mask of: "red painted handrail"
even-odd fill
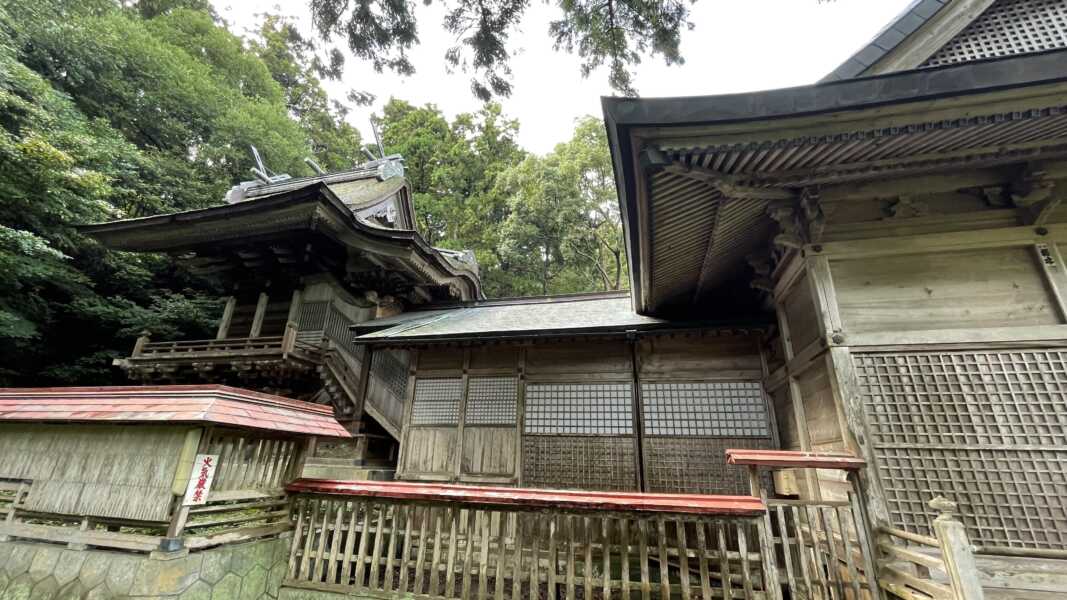
[[[853,471],[861,469],[866,465],[864,460],[851,455],[843,454],[820,453],[793,451],[755,450],[745,449],[727,449],[726,454],[728,464],[763,467],[774,469],[779,468],[815,468],[836,469]]]
[[[735,516],[754,516],[763,514],[767,508],[759,498],[746,496],[675,494],[653,494],[630,492],[605,492],[469,486],[431,483],[327,480],[300,479],[287,486],[287,492],[297,492],[471,504],[487,506],[640,512]]]

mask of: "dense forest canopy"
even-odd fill
[[[227,188],[249,177],[254,144],[274,171],[307,176],[306,156],[329,170],[345,169],[363,160],[359,131],[346,120],[346,106],[327,95],[321,81],[341,76],[341,59],[302,36],[288,19],[264,14],[260,30],[244,38],[228,30],[203,0],[145,0],[133,5],[104,0],[42,0],[0,3],[0,274],[0,385],[102,384],[122,381],[110,359],[127,355],[138,332],[148,328],[156,339],[209,338],[220,310],[218,283],[193,277],[165,256],[112,252],[79,234],[72,225],[197,208],[221,203]],[[432,105],[416,106],[392,98],[376,119],[387,151],[403,154],[415,198],[419,231],[436,246],[476,251],[488,296],[500,296],[616,289],[626,281],[615,195],[602,123],[591,117],[578,122],[573,137],[545,156],[529,155],[514,141],[520,124],[494,104],[450,119]]]

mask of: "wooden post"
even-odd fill
[[[282,343],[282,348],[283,358],[295,348],[298,330],[296,322],[290,321],[286,325]]]
[[[757,522],[760,551],[763,563],[762,567],[767,598],[774,600],[782,598],[777,562],[770,516],[767,506],[767,494],[761,480],[758,466],[749,465],[748,469],[750,489],[750,494],[761,499],[765,508],[761,520]],[[782,532],[783,539],[787,533]]]
[[[293,291],[291,299],[290,307],[287,319],[289,322],[299,323],[302,309],[302,290],[298,289]]]
[[[150,340],[151,331],[146,330],[142,330],[136,341],[133,349],[132,356],[136,357],[141,355],[144,347]]]
[[[973,548],[968,539],[964,526],[956,517],[956,503],[939,496],[929,502],[929,506],[940,513],[933,521],[933,528],[941,548],[942,556],[954,595],[955,600],[983,600],[984,596],[973,554]]]
[[[203,454],[207,453],[212,432],[212,427],[206,427],[202,430],[197,429],[187,432],[186,440],[181,453],[172,488],[174,506],[165,537],[160,541],[160,549],[166,551],[173,551],[181,549],[184,543],[180,538],[186,524],[190,508],[182,505],[186,485],[197,454]]]
[[[251,338],[255,338],[260,336],[261,330],[265,315],[269,297],[265,292],[261,292],[259,295],[253,319],[249,336]]]
[[[216,340],[222,340],[227,338],[232,319],[236,306],[236,297],[230,295],[227,299],[222,317],[219,323],[216,338]]]

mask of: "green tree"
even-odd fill
[[[501,225],[500,263],[499,268],[512,294],[581,292],[593,289],[618,290],[627,279],[622,233],[605,134],[601,123],[592,116],[579,120],[571,140],[556,146],[553,152],[543,157],[532,156],[501,174],[497,181],[496,193],[507,199],[507,216]]]
[[[636,95],[632,80],[632,68],[647,55],[662,57],[667,64],[683,63],[679,50],[681,31],[691,29],[689,6],[694,0],[557,0],[558,18],[552,21],[548,32],[555,49],[578,54],[582,74],[586,76],[603,65],[609,66],[609,85],[625,95]],[[472,72],[471,89],[482,100],[511,94],[509,60],[514,52],[509,46],[509,36],[519,24],[529,4],[528,0],[454,0],[448,4],[443,27],[457,42],[443,57],[450,66]],[[309,0],[315,25],[325,40],[340,35],[357,57],[370,61],[377,70],[391,69],[403,75],[415,72],[407,53],[419,40],[414,2],[399,0]]]
[[[255,52],[285,94],[285,102],[291,116],[301,125],[311,144],[315,160],[328,171],[349,168],[363,159],[360,149],[362,144],[360,132],[345,120],[349,109],[340,102],[330,99],[323,88],[320,78],[339,79],[343,63],[343,55],[336,51],[325,59],[319,56],[314,42],[302,36],[290,20],[277,15],[266,15],[259,31],[259,38],[252,43]],[[359,92],[352,91],[349,96],[358,98]]]
[[[110,367],[111,358],[127,354],[139,330],[147,327],[160,337],[207,336],[220,309],[214,282],[194,278],[165,256],[111,252],[80,235],[74,225],[219,204],[229,186],[249,177],[249,144],[257,145],[273,169],[299,175],[309,172],[302,159],[312,154],[308,127],[288,104],[289,97],[267,62],[245,42],[222,27],[198,0],[152,0],[126,8],[111,0],[46,0],[0,4],[0,274],[0,385],[95,384],[122,382],[122,375]],[[317,127],[345,131],[338,112],[317,114]],[[339,144],[338,167],[351,164],[352,147]],[[307,81],[308,94],[325,97],[316,79]]]

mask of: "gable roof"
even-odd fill
[[[907,8],[875,35],[873,39],[821,80],[824,81],[833,81],[860,76],[899,46],[908,38],[924,27],[938,12],[951,2],[951,0],[914,0]]]
[[[386,261],[407,273],[413,281],[427,285],[447,286],[460,298],[466,300],[481,297],[481,284],[476,266],[433,247],[415,230],[383,227],[360,218],[336,195],[327,182],[315,180],[286,186],[282,191],[228,204],[174,213],[79,226],[80,230],[114,249],[144,252],[183,252],[206,248],[218,248],[223,240],[247,245],[258,239],[296,238],[296,234],[320,235],[339,241],[350,255],[371,255],[380,262]]]
[[[948,171],[964,167],[983,168],[1067,155],[1067,49],[784,89],[717,96],[643,99],[602,98],[627,247],[630,281],[637,313],[659,315],[686,310],[696,319],[738,293],[736,283],[751,279],[745,258],[767,250],[775,227],[770,206],[777,201],[795,202],[821,186]]]
[[[219,385],[180,385],[176,386],[131,386],[43,388],[0,388],[0,422],[111,422],[134,423],[202,423],[295,434],[337,437],[352,437],[334,418],[331,407],[248,390]]]
[[[867,44],[824,78],[823,82],[1016,55],[1053,50],[1067,47],[1067,4],[1061,0],[915,0],[906,10],[884,28]]]

